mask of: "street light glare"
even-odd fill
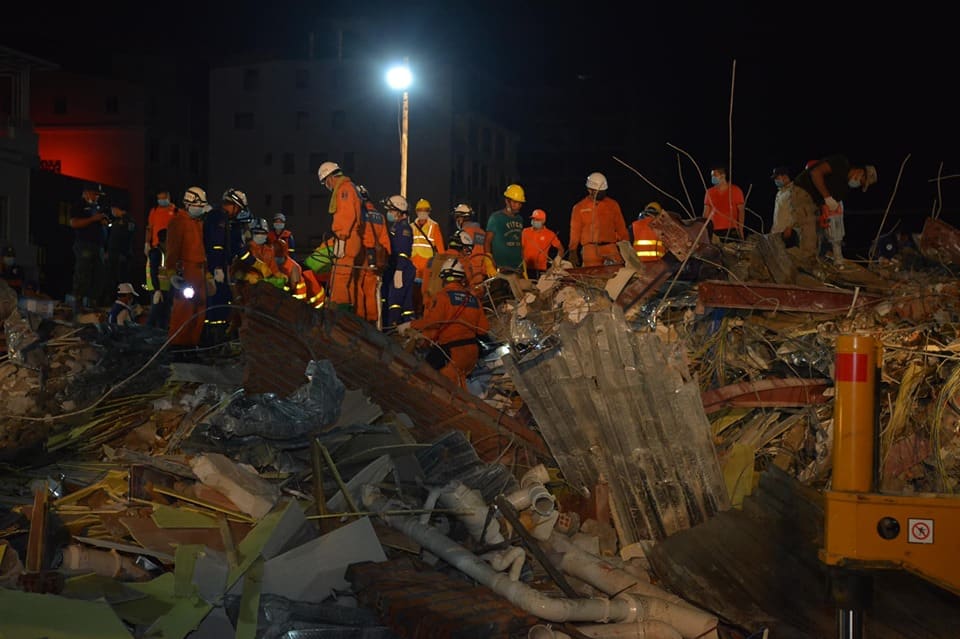
[[[412,75],[409,68],[405,66],[398,66],[391,68],[387,73],[386,78],[390,87],[397,90],[406,90],[412,82]]]

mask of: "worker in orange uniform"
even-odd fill
[[[714,166],[710,173],[712,186],[706,190],[702,217],[708,221],[714,234],[725,239],[733,236],[743,239],[745,200],[742,190],[736,185],[728,182],[726,168],[722,166]]]
[[[555,248],[554,257],[563,253],[563,246],[555,232],[546,227],[546,212],[541,209],[535,209],[531,215],[531,226],[523,229],[521,241],[524,263],[527,276],[531,280],[539,278],[541,274],[547,270],[550,257],[550,250]]]
[[[274,244],[278,239],[283,240],[287,248],[287,253],[291,255],[295,253],[295,240],[292,231],[286,225],[286,216],[281,212],[274,214],[272,225],[273,227],[268,236],[268,242]]]
[[[288,277],[278,264],[276,247],[268,241],[269,235],[269,230],[266,219],[261,218],[252,221],[249,228],[251,235],[248,248],[255,261],[248,269],[256,272],[259,277],[254,279],[263,279],[287,292],[292,292]]]
[[[448,259],[440,273],[445,284],[441,292],[433,298],[423,317],[412,321],[408,326],[422,335],[422,345],[431,344],[426,360],[431,366],[459,387],[466,388],[466,378],[473,370],[479,358],[478,337],[486,334],[489,330],[489,322],[479,299],[467,289],[463,266],[456,259]]]
[[[633,246],[637,257],[641,262],[656,261],[662,259],[666,252],[665,246],[661,240],[659,232],[650,226],[650,222],[662,212],[662,207],[659,203],[654,201],[647,204],[632,224]]]
[[[587,195],[573,207],[571,214],[569,256],[574,265],[593,266],[608,264],[624,264],[617,246],[617,242],[630,240],[621,209],[617,201],[607,195],[608,183],[603,173],[593,172],[586,179]],[[582,247],[582,255],[577,253]]]
[[[434,256],[444,253],[445,249],[440,225],[430,217],[432,210],[430,202],[421,198],[416,204],[415,209],[416,217],[410,223],[413,234],[413,247],[410,259],[416,269],[416,276],[414,287],[414,304],[416,315],[421,315],[425,307],[429,305],[427,289],[429,282],[430,268],[430,261]]]
[[[194,186],[187,189],[183,197],[184,210],[178,210],[167,226],[165,269],[171,281],[173,297],[168,333],[171,345],[186,346],[197,346],[200,342],[204,327],[207,301],[207,277],[206,254],[203,238],[203,217],[208,208],[207,197],[204,189]]]
[[[385,217],[377,208],[364,185],[357,185],[357,190],[362,202],[361,222],[363,250],[361,263],[359,295],[357,305],[357,315],[382,328],[380,291],[381,285],[381,277],[388,264],[391,249],[390,238]]]
[[[467,203],[460,203],[454,208],[453,213],[457,229],[456,235],[461,236],[461,243],[464,247],[461,251],[465,256],[464,268],[467,273],[468,283],[474,286],[474,294],[480,294],[480,286],[487,279],[497,275],[497,268],[492,257],[486,250],[487,231],[475,220],[475,212]],[[469,242],[463,232],[467,233],[470,237]]]
[[[161,230],[166,229],[176,212],[177,208],[171,201],[170,196],[170,192],[166,190],[161,190],[156,193],[156,206],[151,208],[148,215],[146,229],[146,234],[144,248],[144,253],[145,257],[149,257],[150,250],[159,246],[159,239],[158,235]]]
[[[360,257],[362,249],[362,237],[360,229],[362,206],[354,184],[342,171],[338,164],[328,161],[321,164],[318,170],[318,179],[332,193],[328,209],[333,218],[332,224],[334,261],[329,280],[329,299],[332,304],[355,312],[360,282],[360,270],[354,268]]]

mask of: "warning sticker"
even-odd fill
[[[910,518],[908,521],[908,543],[925,544],[934,544],[934,519],[918,519]]]

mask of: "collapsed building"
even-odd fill
[[[504,275],[488,306],[494,336],[465,390],[451,385],[405,343],[346,312],[313,309],[266,283],[243,288],[238,346],[172,358],[161,333],[35,313],[0,295],[8,353],[0,371],[4,402],[0,453],[6,473],[0,511],[0,624],[5,636],[68,636],[79,626],[100,637],[585,637],[827,637],[835,633],[837,602],[826,596],[831,572],[819,556],[825,537],[825,494],[831,487],[836,420],[837,338],[849,334],[871,335],[878,343],[876,491],[889,495],[935,495],[949,501],[960,477],[957,304],[960,233],[939,219],[930,218],[914,246],[889,259],[800,269],[777,238],[757,235],[742,242],[712,243],[699,225],[663,213],[655,221],[670,255],[662,261],[639,263],[623,245],[626,265],[575,269],[558,262],[536,283]],[[871,637],[951,636],[960,618],[956,583],[940,583],[907,570],[876,570],[867,621]],[[956,561],[956,541],[947,536],[943,561]]]

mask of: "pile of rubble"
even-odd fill
[[[515,637],[745,637],[778,620],[687,594],[662,563],[667,542],[748,504],[773,470],[805,490],[830,485],[835,341],[839,335],[868,332],[884,346],[880,379],[881,489],[894,492],[953,492],[960,477],[957,285],[951,270],[960,260],[953,230],[934,220],[918,239],[917,253],[884,262],[792,268],[789,253],[765,237],[719,245],[703,241],[698,228],[665,216],[660,222],[671,257],[661,263],[637,263],[623,246],[628,266],[576,269],[559,262],[535,284],[507,276],[489,306],[494,336],[466,390],[453,387],[415,354],[347,312],[315,311],[267,285],[245,289],[239,345],[171,360],[163,333],[56,319],[6,308],[7,356],[0,364],[0,390],[5,396],[0,443],[5,472],[0,508],[0,607],[4,636],[71,636],[76,627],[101,637],[296,637],[492,636]]]

